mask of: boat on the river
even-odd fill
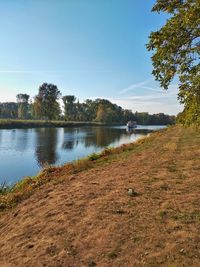
[[[128,121],[126,127],[127,125],[128,130],[129,129],[137,128],[137,122],[135,121]]]

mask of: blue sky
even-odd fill
[[[73,94],[82,101],[88,98],[93,99],[99,97],[106,98],[120,105],[124,108],[152,113],[164,112],[170,114],[176,114],[183,109],[177,102],[177,84],[173,83],[168,92],[162,90],[151,74],[152,66],[150,58],[151,54],[146,50],[145,45],[148,41],[148,36],[151,31],[159,29],[165,22],[166,18],[164,15],[151,13],[151,9],[155,1],[151,0],[16,0],[0,0],[0,27],[1,31],[0,42],[0,101],[14,101],[17,93],[29,93],[32,97],[37,94],[39,85],[45,82],[56,84],[63,95]]]

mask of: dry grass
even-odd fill
[[[0,223],[0,266],[7,267],[21,266],[25,267],[40,266],[101,266],[105,267],[138,266],[199,266],[200,258],[200,240],[199,236],[200,216],[199,202],[200,188],[200,132],[191,128],[173,127],[164,131],[156,133],[134,144],[124,146],[114,149],[108,149],[101,153],[80,161],[57,168],[46,169],[40,174],[34,183],[31,179],[21,182],[12,194],[8,194],[1,197],[18,194],[18,204],[11,209],[7,209],[1,214]],[[29,197],[20,194],[30,188],[30,193]],[[129,195],[131,189],[138,194]]]
[[[34,191],[43,185],[49,182],[58,183],[62,183],[64,179],[58,179],[62,174],[69,175],[80,172],[86,170],[90,168],[94,168],[98,164],[103,165],[111,162],[116,155],[121,154],[125,152],[129,152],[138,151],[138,149],[145,149],[144,144],[148,144],[152,140],[156,138],[161,134],[158,132],[156,132],[150,136],[142,137],[136,142],[130,144],[126,144],[119,147],[113,148],[105,148],[102,152],[98,153],[94,153],[85,158],[66,164],[61,167],[46,166],[37,176],[31,177],[27,177],[18,182],[10,188],[7,185],[7,189],[3,189],[6,185],[2,184],[2,190],[0,190],[0,203],[2,206],[0,212],[7,208],[11,208],[18,203],[32,195]]]

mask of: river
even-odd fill
[[[132,132],[130,133],[126,132],[126,128],[122,126],[116,127],[94,127],[88,127],[56,128],[45,128],[0,130],[0,184],[5,182],[9,184],[15,183],[25,176],[32,176],[37,174],[40,169],[46,165],[59,165],[85,157],[92,153],[101,151],[106,147],[114,147],[135,141],[142,136],[146,134],[142,133]],[[138,129],[144,129],[155,130],[163,128],[163,126],[138,126]]]

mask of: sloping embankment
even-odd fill
[[[49,181],[35,188],[30,196],[2,214],[0,220],[0,266],[6,267],[25,266],[49,266],[109,266],[199,266],[200,258],[200,244],[199,240],[200,210],[199,206],[200,186],[200,133],[192,129],[186,129],[179,127],[172,128],[156,133],[138,144],[122,149],[93,161],[94,163],[84,168],[84,164],[69,171],[69,167],[54,169],[43,177]],[[128,189],[134,189],[133,194],[128,194]]]

